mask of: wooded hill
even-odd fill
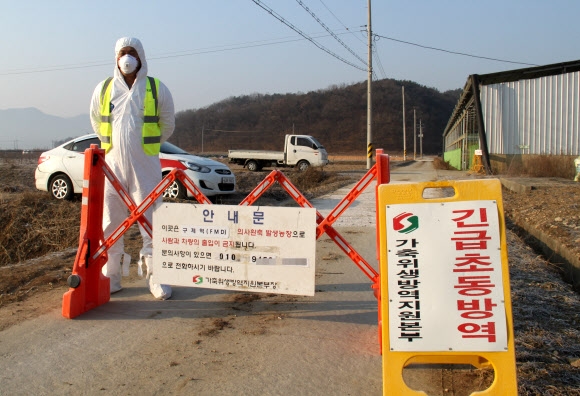
[[[284,134],[291,133],[313,135],[326,147],[330,155],[345,154],[366,154],[367,138],[367,81],[351,85],[333,86],[326,89],[307,93],[266,95],[258,94],[229,98],[202,109],[186,110],[176,114],[176,129],[170,141],[193,153],[226,153],[228,149],[249,149],[282,150]],[[419,120],[423,126],[423,154],[433,154],[442,153],[442,134],[462,89],[442,93],[435,89],[426,87],[413,82],[384,79],[372,83],[373,115],[372,133],[374,149],[381,148],[388,154],[403,153],[403,121],[402,86],[405,86],[405,99],[407,154],[413,155],[414,123],[412,109],[416,108],[417,142],[417,154],[419,154]]]

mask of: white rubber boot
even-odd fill
[[[124,254],[109,254],[107,263],[102,267],[102,274],[110,278],[110,293],[112,294],[122,290],[121,281],[122,274],[121,273],[121,259]]]
[[[122,269],[122,276],[125,277],[129,276],[130,274],[130,269],[131,257],[129,254],[125,253],[123,254]]]
[[[164,285],[157,283],[155,283],[154,279],[152,263],[152,256],[142,256],[139,265],[139,273],[142,277],[142,265],[145,264],[147,268],[146,281],[150,291],[153,296],[157,299],[162,300],[166,300],[172,297],[172,290],[170,285]]]

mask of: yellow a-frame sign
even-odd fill
[[[422,392],[410,389],[403,379],[403,368],[412,364],[470,364],[476,367],[492,367],[495,372],[494,381],[488,389],[473,395],[517,395],[516,367],[505,226],[500,182],[496,179],[463,181],[449,181],[403,184],[385,184],[378,187],[378,206],[380,258],[383,365],[383,379],[384,395],[426,395]]]

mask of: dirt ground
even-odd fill
[[[506,216],[510,218],[514,223],[523,222],[529,223],[558,241],[560,245],[564,246],[573,251],[576,257],[580,257],[580,205],[579,201],[580,183],[561,179],[546,179],[546,182],[535,183],[531,190],[524,193],[516,193],[504,189],[503,196]]]
[[[72,269],[78,241],[80,201],[58,202],[49,200],[47,193],[37,192],[34,187],[34,162],[0,162],[0,226],[2,230],[0,249],[0,331],[20,322],[53,310],[60,305],[62,295],[67,289],[66,280]],[[510,266],[519,391],[523,395],[580,395],[580,298],[562,278],[556,265],[545,260],[530,247],[522,243],[525,236],[508,230]],[[534,225],[580,256],[580,214],[577,201],[580,184],[555,180],[544,188],[534,189],[525,193],[515,193],[505,190],[503,196],[506,219],[516,230],[516,222],[524,220]],[[309,175],[308,181],[299,175],[294,175],[290,178],[309,199],[323,194],[360,179],[364,171],[364,163],[327,166],[322,177],[319,172]],[[237,204],[268,172],[249,173],[233,167],[237,177],[239,193],[216,203]],[[263,203],[284,205],[288,202],[288,195],[278,186],[263,197]],[[133,226],[126,236],[125,241],[130,254],[136,258],[140,245],[139,231]],[[52,246],[45,248],[44,237],[50,238]],[[351,169],[359,172],[344,173]]]

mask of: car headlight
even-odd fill
[[[190,161],[181,161],[187,168],[193,171],[199,172],[202,173],[208,173],[211,171],[208,167],[200,165]]]

